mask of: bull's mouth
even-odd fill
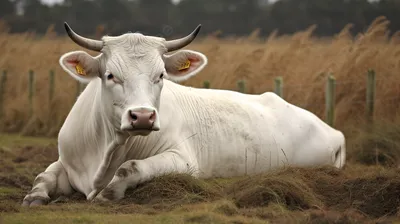
[[[150,127],[149,128],[139,127],[136,126],[136,128],[131,122],[131,126],[132,128],[127,131],[159,131],[159,128],[155,127],[154,124]]]
[[[128,134],[132,136],[146,136],[152,133],[154,131],[151,129],[129,129],[131,130],[127,130]]]
[[[126,131],[133,132],[144,132],[142,131],[146,132],[159,131],[155,129],[147,129],[142,128],[138,129],[130,129]]]
[[[138,135],[146,136],[155,131],[159,131],[159,128],[157,128],[153,126],[154,127],[149,128],[133,127],[132,127],[129,129],[125,129],[124,131],[128,132],[131,136]]]
[[[134,122],[132,122],[128,125],[129,124],[122,125],[120,130],[128,133],[132,136],[133,135],[147,135],[155,131],[159,131],[160,129],[159,124],[158,126],[155,122],[151,125],[135,125]]]

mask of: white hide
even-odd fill
[[[170,171],[191,172],[194,176],[202,178],[215,177],[229,177],[264,172],[285,166],[307,166],[332,165],[341,168],[345,163],[346,154],[345,139],[341,132],[330,127],[313,114],[287,102],[273,93],[253,95],[224,90],[202,89],[183,86],[169,80],[179,81],[189,78],[202,70],[207,63],[207,57],[195,51],[181,50],[171,55],[164,55],[163,39],[143,36],[139,34],[126,34],[119,37],[104,37],[105,46],[101,54],[94,58],[84,52],[71,52],[60,58],[60,65],[74,78],[89,83],[72,108],[59,133],[59,159],[56,163],[52,178],[62,175],[64,179],[56,181],[64,184],[62,192],[69,192],[71,188],[85,194],[90,200],[111,182],[119,181],[114,172],[126,162],[134,159],[137,173],[124,183],[123,189],[130,185],[134,186],[153,177]],[[156,109],[160,130],[147,133],[143,136],[133,136],[120,132],[121,118],[126,108],[144,106]],[[183,75],[175,68],[189,57],[194,58],[191,68]],[[86,68],[87,76],[83,77],[76,74],[73,65],[68,63],[76,59]],[[106,79],[111,72],[116,79],[110,80]],[[164,78],[157,82],[160,74],[165,74]],[[42,195],[49,193],[42,188]],[[115,147],[119,142],[122,147]]]
[[[161,95],[160,117],[162,129],[158,132],[154,132],[146,137],[138,136],[129,139],[126,144],[115,152],[105,176],[103,186],[107,184],[113,176],[117,168],[124,162],[131,159],[141,160],[161,153],[172,148],[177,148],[176,153],[183,157],[198,177],[226,177],[263,172],[286,165],[305,166],[332,164],[340,168],[345,164],[345,139],[341,132],[334,130],[314,115],[307,111],[286,102],[273,93],[265,93],[261,95],[247,95],[231,91],[200,89],[182,86],[166,80]],[[72,186],[87,195],[94,189],[93,183],[98,169],[102,165],[104,150],[113,139],[110,124],[104,123],[108,116],[95,109],[102,103],[99,96],[101,80],[95,80],[89,84],[76,103],[60,132],[59,140],[60,154],[60,159],[68,173],[70,182]],[[334,155],[340,150],[338,157]],[[157,163],[169,162],[161,160]]]

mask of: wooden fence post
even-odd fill
[[[49,107],[49,114],[51,114],[52,103],[54,95],[55,78],[55,75],[53,70],[50,70],[49,75],[49,97],[48,101]]]
[[[283,78],[280,76],[274,79],[274,92],[282,98],[283,98]]]
[[[373,122],[374,111],[375,95],[375,89],[376,84],[375,75],[375,71],[371,69],[369,69],[367,75],[367,79],[366,98],[366,103],[367,115],[367,119],[369,122]]]
[[[204,81],[203,84],[203,88],[205,88],[209,89],[210,87],[210,82],[208,81]]]
[[[1,77],[0,80],[0,119],[4,114],[4,97],[5,89],[5,85],[7,78],[7,71],[5,70],[4,69]]]
[[[336,81],[332,74],[328,76],[326,87],[326,123],[331,126],[333,127],[334,126],[335,108],[335,93]]]
[[[33,103],[34,87],[34,72],[33,70],[29,70],[29,90],[28,94],[29,106],[29,114],[32,118],[33,112]]]
[[[239,92],[244,93],[245,93],[245,81],[243,80],[241,80],[237,82],[237,85]]]

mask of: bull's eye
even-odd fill
[[[109,74],[107,77],[108,80],[110,80],[114,78],[113,74]]]
[[[160,79],[162,79],[164,75],[163,72],[160,76]]]

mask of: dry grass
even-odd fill
[[[319,39],[312,36],[314,26],[290,36],[277,36],[273,34],[265,40],[258,38],[256,31],[245,38],[221,40],[212,36],[197,40],[188,47],[204,53],[209,59],[209,65],[197,76],[182,84],[201,88],[204,80],[211,81],[211,88],[237,90],[236,84],[238,80],[245,80],[247,93],[260,93],[273,90],[273,78],[281,75],[284,79],[284,98],[290,102],[309,110],[324,118],[324,91],[326,76],[332,72],[337,79],[336,114],[336,126],[341,127],[350,122],[355,123],[365,115],[365,87],[367,70],[371,68],[377,72],[376,113],[377,118],[394,118],[399,107],[400,69],[400,50],[398,32],[389,38],[387,27],[389,22],[383,17],[378,17],[366,32],[354,37],[349,34],[350,25],[345,27],[340,33],[329,39]],[[0,68],[9,70],[9,74],[5,92],[5,116],[2,120],[2,129],[8,131],[22,131],[27,134],[48,134],[54,136],[74,102],[76,95],[76,82],[59,67],[58,60],[61,55],[69,51],[83,50],[66,37],[56,37],[50,30],[44,37],[37,37],[33,34],[10,34],[6,32],[0,33]],[[29,121],[28,112],[28,69],[33,69],[36,73],[36,93],[34,107],[35,117]],[[56,71],[56,92],[52,103],[48,103],[48,75],[50,68]]]
[[[124,200],[113,203],[93,203],[86,201],[84,196],[78,193],[71,197],[40,208],[24,208],[19,205],[30,188],[34,177],[57,158],[57,148],[53,141],[42,139],[22,138],[8,135],[8,142],[0,146],[0,208],[0,222],[11,223],[45,223],[49,222],[66,223],[88,222],[93,223],[107,223],[111,222],[126,223],[133,220],[137,223],[263,223],[267,222],[278,223],[376,223],[381,220],[387,222],[399,219],[400,210],[400,174],[397,168],[349,163],[343,170],[327,167],[305,168],[287,168],[269,173],[228,179],[195,179],[187,175],[171,174],[159,177],[128,191]],[[393,139],[400,137],[398,135],[389,137]]]

